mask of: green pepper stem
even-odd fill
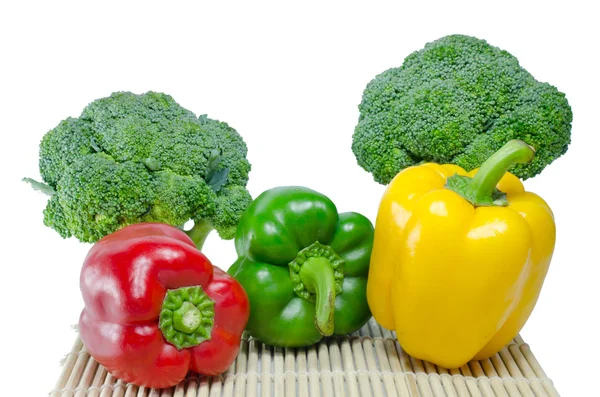
[[[326,258],[318,257],[310,257],[304,262],[299,271],[299,276],[307,291],[316,295],[315,318],[316,327],[321,334],[325,336],[329,336],[333,334],[334,328],[335,299],[336,295],[336,289],[334,273],[331,264]]]
[[[476,202],[480,202],[491,198],[497,184],[511,166],[518,163],[527,163],[531,161],[535,153],[535,149],[522,141],[518,140],[512,140],[507,143],[484,162],[470,183],[465,192],[466,196],[472,199]]]
[[[194,242],[198,250],[202,250],[204,244],[208,236],[213,229],[212,225],[209,221],[205,220],[194,221],[194,225],[191,230],[185,231],[188,235]]]

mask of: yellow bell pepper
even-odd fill
[[[447,368],[458,368],[472,359],[483,359],[495,354],[518,334],[534,308],[550,263],[555,243],[555,225],[553,215],[547,203],[534,193],[526,192],[520,180],[506,171],[512,164],[530,162],[535,152],[522,141],[512,140],[485,162],[480,169],[469,173],[457,166],[428,163],[405,169],[392,180],[381,201],[377,218],[367,289],[368,302],[374,317],[381,325],[396,332],[400,344],[408,354]]]

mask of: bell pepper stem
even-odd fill
[[[522,141],[518,140],[511,140],[484,162],[470,183],[465,193],[476,201],[481,201],[492,197],[492,194],[497,184],[511,166],[520,163],[527,163],[532,160],[535,152],[534,148]]]
[[[202,316],[200,310],[191,303],[189,301],[185,301],[180,308],[173,312],[173,325],[175,330],[189,334],[193,333],[198,327],[202,321]]]
[[[325,258],[319,257],[311,257],[304,262],[299,271],[299,276],[307,291],[316,294],[315,317],[315,323],[318,330],[323,336],[329,336],[333,334],[336,290],[334,272],[329,261]]]
[[[179,350],[196,346],[207,340],[210,340],[215,317],[214,302],[203,290],[201,286],[192,286],[168,290],[163,300],[159,318],[159,327],[166,341],[173,345]]]
[[[531,161],[535,153],[534,148],[519,140],[511,140],[485,161],[477,172],[473,178],[456,174],[448,178],[446,182],[446,187],[460,195],[474,206],[504,206],[508,205],[506,194],[498,190],[496,186],[511,166],[520,163],[527,163]]]
[[[213,229],[212,225],[209,221],[205,220],[197,220],[199,221],[194,221],[194,225],[191,230],[185,231],[195,244],[198,250],[202,250],[204,244],[209,234]]]

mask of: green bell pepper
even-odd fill
[[[304,187],[278,187],[266,191],[254,200],[240,220],[235,239],[235,243],[238,259],[227,271],[242,284],[250,299],[250,316],[246,329],[250,335],[267,344],[285,347],[299,347],[312,345],[325,336],[351,333],[363,326],[371,316],[366,297],[367,278],[374,235],[373,224],[365,217],[357,213],[349,212],[339,214],[333,202],[322,194]]]

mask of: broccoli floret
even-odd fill
[[[152,201],[151,175],[143,164],[132,161],[119,163],[109,156],[103,153],[97,153],[84,156],[76,160],[67,168],[55,188],[60,208],[59,214],[65,215],[57,220],[55,215],[56,209],[47,208],[44,221],[46,225],[54,228],[58,231],[65,226],[70,233],[82,241],[93,242],[114,231],[121,227],[134,223],[150,208]]]
[[[461,35],[450,35],[427,44],[424,48],[409,55],[400,67],[390,69],[376,76],[366,87],[359,107],[360,115],[353,137],[352,149],[360,166],[372,174],[377,183],[387,184],[403,168],[424,162],[454,163],[468,170],[478,167],[493,153],[511,139],[521,139],[535,148],[537,153],[533,162],[512,167],[511,172],[524,179],[535,176],[554,160],[566,152],[570,141],[572,113],[564,94],[549,84],[536,81],[533,76],[521,67],[514,56],[477,38]]]
[[[73,236],[84,242],[93,242],[129,224],[141,222],[160,222],[182,227],[188,220],[194,220],[195,225],[189,233],[200,248],[210,230],[216,229],[222,238],[231,239],[241,215],[252,199],[246,188],[250,166],[246,158],[247,148],[241,136],[226,123],[210,119],[204,115],[199,117],[179,105],[168,95],[152,92],[139,95],[127,92],[118,92],[89,104],[78,118],[68,118],[44,136],[40,144],[40,173],[46,185],[34,182],[34,187],[52,195],[44,212],[44,223],[54,229],[65,238]]]
[[[244,187],[232,185],[224,188],[219,192],[216,203],[215,215],[213,219],[213,223],[218,231],[221,238],[226,239],[233,239],[235,235],[239,221],[239,214],[245,210],[251,203],[252,199],[248,191]]]

